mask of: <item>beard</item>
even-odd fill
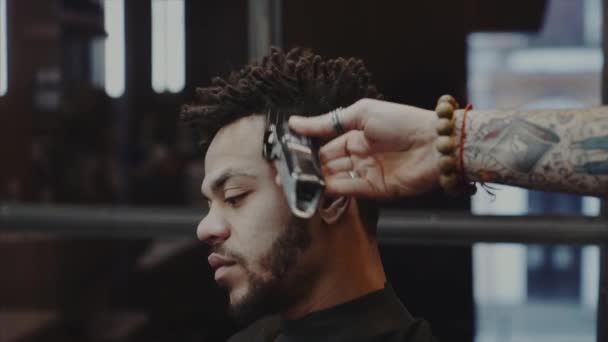
[[[265,315],[278,313],[292,305],[296,301],[297,291],[293,286],[286,286],[286,279],[296,273],[298,259],[300,254],[308,249],[311,244],[311,235],[306,226],[306,221],[298,219],[294,217],[283,232],[273,243],[270,249],[260,260],[261,268],[269,273],[271,277],[262,277],[248,269],[246,259],[240,255],[221,248],[216,249],[221,254],[228,255],[242,265],[247,274],[248,292],[236,303],[229,304],[228,312],[239,324],[246,325]]]

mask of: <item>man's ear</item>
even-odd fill
[[[341,196],[336,198],[330,197],[324,197],[321,207],[319,209],[320,216],[326,224],[334,224],[339,221],[341,217],[345,214],[348,209],[351,199],[350,197]]]
[[[276,185],[280,187],[282,186],[282,182],[280,176],[277,171],[277,174],[276,172],[275,176],[274,180]]]

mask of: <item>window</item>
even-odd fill
[[[104,0],[104,23],[105,29],[108,35],[105,41],[105,49],[104,53],[105,61],[105,90],[108,95],[115,98],[121,96],[125,90],[125,29],[124,6],[124,0]]]
[[[8,36],[7,33],[7,21],[6,0],[0,0],[0,96],[5,95],[8,89],[8,67],[7,58],[8,60],[7,41]]]
[[[181,91],[185,85],[185,6],[183,0],[152,0],[152,88],[158,93],[169,91],[175,93]]]
[[[472,33],[469,38],[469,99],[477,109],[515,109],[570,108],[594,106],[600,103],[600,91],[603,57],[601,50],[601,2],[597,0],[548,0],[543,29],[537,34],[507,33]],[[501,340],[518,341],[593,341],[595,337],[595,319],[598,293],[599,249],[595,246],[498,244],[483,244],[474,246],[474,281],[478,320],[477,342],[485,342]],[[596,198],[532,191],[498,185],[495,199],[480,188],[472,201],[473,214],[525,215],[530,214],[561,214],[597,216],[601,202]]]

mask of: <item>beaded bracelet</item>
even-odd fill
[[[439,161],[439,171],[440,169],[439,183],[446,193],[453,195],[464,193],[471,195],[475,193],[476,187],[473,183],[466,180],[464,173],[464,160],[463,156],[464,142],[466,136],[465,132],[466,114],[470,109],[470,104],[465,110],[463,117],[463,123],[460,132],[460,141],[457,142],[454,136],[455,130],[455,124],[454,111],[460,107],[458,103],[451,95],[444,95],[439,98],[435,111],[438,117],[436,129],[438,136],[436,144],[436,148],[441,154]],[[454,154],[458,146],[460,153],[458,159]]]

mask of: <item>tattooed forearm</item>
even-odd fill
[[[466,118],[463,160],[467,176],[474,181],[499,183],[549,191],[562,191],[601,196],[608,193],[608,106],[588,109],[531,111],[532,112],[489,112],[473,111],[468,113]],[[457,115],[456,127],[460,127],[463,117],[462,110]]]

